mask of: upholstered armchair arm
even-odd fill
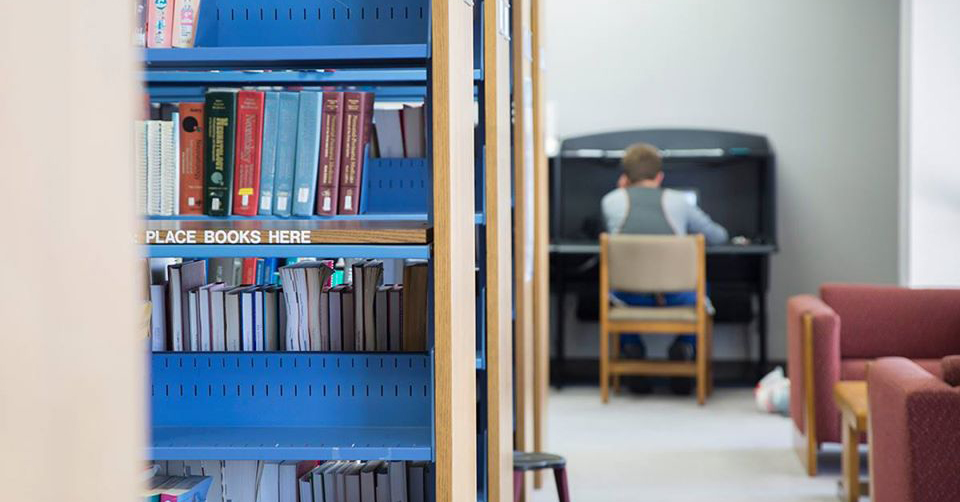
[[[800,295],[789,298],[787,304],[788,373],[791,382],[790,397],[790,410],[797,429],[802,434],[801,454],[810,474],[815,474],[815,454],[821,441],[839,441],[839,416],[832,398],[832,388],[840,377],[840,318],[832,309],[817,297],[810,295]]]
[[[871,479],[873,500],[877,502],[928,502],[954,500],[960,491],[960,420],[960,392],[907,358],[880,358],[868,367],[867,375],[870,421]]]

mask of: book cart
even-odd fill
[[[150,354],[150,460],[422,460],[434,462],[438,502],[506,501],[512,498],[512,396],[509,4],[502,0],[205,0],[200,9],[196,48],[144,50],[144,81],[153,102],[199,101],[208,87],[279,86],[359,88],[374,91],[378,100],[425,100],[427,118],[427,159],[367,159],[363,192],[366,213],[354,216],[312,217],[149,217],[144,230],[156,234],[179,230],[299,230],[303,240],[294,244],[145,244],[148,257],[210,258],[223,257],[412,258],[430,260],[429,350],[423,353],[221,352],[167,352]]]

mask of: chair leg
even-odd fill
[[[570,501],[567,477],[565,466],[564,467],[554,469],[555,480],[558,493],[559,502],[568,502]]]
[[[616,361],[620,360],[621,355],[620,344],[620,334],[618,334],[612,338],[612,352],[613,354],[611,360]],[[620,394],[621,388],[621,374],[613,374],[612,377],[613,392],[616,394]]]
[[[602,403],[607,404],[609,397],[609,385],[610,381],[609,366],[609,334],[604,324],[602,322],[600,332],[600,381],[601,399]]]
[[[697,329],[696,340],[697,345],[696,350],[696,373],[697,401],[699,405],[705,404],[707,389],[707,347],[706,343],[707,339],[707,328],[705,322],[701,322]]]
[[[514,495],[515,493],[514,502],[520,502],[523,497],[524,487],[524,477],[525,473],[524,471],[514,470]]]
[[[707,362],[706,361],[707,368],[707,396],[712,395],[714,387],[714,382],[713,357],[713,321],[712,317],[707,320],[706,342],[707,352],[706,350]]]

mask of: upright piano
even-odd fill
[[[733,132],[687,129],[647,129],[596,134],[566,139],[562,142],[560,154],[551,162],[550,213],[550,263],[551,289],[557,299],[553,334],[552,381],[561,386],[566,378],[563,300],[570,293],[578,297],[577,316],[584,320],[596,320],[598,313],[598,237],[604,227],[600,202],[603,196],[615,187],[621,172],[620,161],[626,147],[637,142],[649,143],[661,150],[664,163],[664,187],[687,191],[696,198],[698,205],[729,232],[739,242],[707,247],[708,293],[716,309],[715,323],[750,323],[756,320],[759,354],[754,368],[758,378],[767,367],[767,311],[766,298],[769,282],[769,257],[777,251],[774,155],[765,136]]]

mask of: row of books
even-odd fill
[[[153,117],[136,123],[137,200],[141,213],[154,216],[192,215],[295,216],[359,214],[365,162],[371,141],[373,116],[378,116],[374,152],[393,157],[425,156],[423,107],[406,105],[401,109],[373,109],[374,94],[360,91],[276,91],[217,89],[207,91],[205,102],[170,104],[151,108]]]
[[[156,475],[148,480],[147,487],[140,498],[145,502],[203,502],[207,499],[212,483],[212,478],[205,476],[178,476]]]
[[[151,347],[153,351],[256,351],[417,352],[427,350],[428,269],[425,261],[411,261],[403,265],[402,283],[384,284],[384,263],[379,260],[359,260],[350,265],[349,283],[334,284],[334,260],[304,260],[278,268],[280,285],[269,283],[229,285],[224,282],[208,282],[207,260],[194,260],[169,264],[164,275],[153,273],[148,295],[152,305],[151,328]]]
[[[195,38],[199,17],[199,12],[201,0],[136,0],[137,24],[134,39],[134,44],[140,47],[159,48],[189,48],[194,46]]]
[[[157,472],[148,485],[153,489],[147,492],[144,500],[166,500],[150,498],[159,484],[193,481],[199,488],[192,491],[200,497],[185,500],[220,502],[435,502],[435,477],[433,464],[429,462],[381,461],[360,462],[356,461],[246,461],[199,460],[195,461],[158,461],[153,468]]]

